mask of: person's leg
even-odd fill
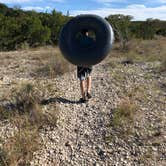
[[[90,93],[91,89],[91,85],[92,79],[90,75],[87,77],[87,97],[90,98],[91,98],[91,94]]]
[[[80,80],[80,85],[82,97],[84,99],[86,99],[86,93],[85,82],[86,84],[85,80]]]

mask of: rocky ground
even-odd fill
[[[55,109],[55,105],[59,110],[57,127],[53,128],[47,127],[43,127],[40,132],[40,149],[34,153],[32,161],[30,162],[32,166],[39,165],[43,166],[68,165],[78,166],[82,165],[103,166],[115,165],[119,166],[124,165],[130,166],[137,165],[163,166],[166,165],[166,90],[166,72],[159,73],[157,69],[161,62],[152,62],[128,64],[121,64],[122,60],[117,58],[109,58],[104,61],[93,68],[92,77],[92,94],[93,98],[86,103],[78,103],[80,96],[79,81],[76,77],[76,70],[54,78],[41,78],[54,85],[59,89],[60,93],[58,96],[46,96],[44,99],[43,110]],[[0,94],[4,97],[5,90],[10,88],[14,82],[18,81],[27,80],[32,81],[37,78],[32,76],[33,67],[31,67],[29,72],[19,74],[21,63],[13,60],[9,66],[1,65],[1,75]],[[118,131],[115,126],[111,126],[116,109],[122,100],[128,100],[133,102],[136,107],[136,111],[133,116],[134,120],[131,124],[129,121],[126,127],[130,127],[131,132],[122,134],[120,128]],[[0,127],[0,131],[1,139],[5,139],[9,138],[13,131],[13,127],[7,122],[1,122]],[[29,64],[25,57],[21,59],[25,64]],[[15,76],[13,74],[15,70]]]

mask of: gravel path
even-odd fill
[[[93,80],[92,85],[92,92],[93,98],[88,103],[82,104],[77,102],[80,96],[79,82],[76,77],[76,73],[68,73],[56,79],[58,88],[62,90],[63,94],[57,101],[60,111],[58,124],[57,128],[52,130],[47,129],[41,133],[41,139],[42,137],[41,145],[44,145],[42,149],[35,154],[36,158],[33,160],[32,165],[60,165],[87,166],[92,165],[96,166],[119,165],[166,165],[166,156],[165,152],[166,142],[165,127],[166,122],[164,117],[166,113],[165,92],[161,94],[159,93],[161,100],[157,94],[153,96],[153,92],[150,87],[150,92],[148,87],[152,85],[156,80],[154,73],[151,77],[153,78],[146,80],[144,75],[154,68],[153,64],[142,64],[123,67],[121,64],[119,68],[113,69],[111,73],[110,65],[106,61],[96,66],[95,66],[92,74]],[[136,118],[133,127],[136,134],[127,138],[128,139],[118,138],[115,132],[115,141],[107,143],[106,138],[109,135],[110,129],[109,125],[113,110],[115,109],[122,97],[122,91],[127,88],[127,92],[134,84],[141,86],[145,85],[145,86],[151,94],[152,98],[149,99],[150,104],[149,106],[143,102],[138,100],[138,105],[142,106],[139,113],[137,114],[141,116],[144,111],[143,118]],[[160,140],[158,145],[153,144],[153,140],[148,144],[145,140],[149,140],[151,135],[153,138],[153,131],[148,134],[150,129],[146,128],[149,124],[156,127],[161,133],[156,139]],[[118,81],[115,79],[117,70],[118,70],[125,74],[124,82]],[[157,82],[165,82],[165,76],[161,76],[157,80]],[[162,102],[152,103],[156,99]],[[160,123],[157,122],[159,119]]]
[[[93,68],[95,69],[92,74],[93,80],[92,92],[93,98],[87,103],[78,103],[80,96],[79,81],[76,77],[76,73],[65,74],[57,80],[58,84],[58,88],[62,90],[64,94],[59,100],[59,104],[60,113],[59,118],[58,128],[52,131],[47,131],[41,134],[44,136],[45,146],[44,150],[38,154],[42,154],[48,155],[48,165],[50,165],[49,161],[53,161],[52,165],[56,164],[61,165],[94,165],[92,164],[108,165],[112,159],[107,154],[107,148],[104,139],[106,134],[107,124],[109,116],[105,116],[110,113],[110,109],[114,108],[118,99],[118,97],[115,92],[112,88],[109,79],[110,71],[101,64]],[[39,163],[43,163],[42,159]]]
[[[62,93],[57,97],[47,95],[47,103],[42,107],[48,111],[51,109],[59,110],[57,127],[55,128],[43,127],[40,132],[40,150],[34,153],[34,157],[30,164],[33,166],[69,166],[114,166],[112,165],[121,166],[123,165],[128,166],[146,165],[153,166],[166,166],[166,90],[166,73],[157,73],[156,68],[159,64],[158,62],[144,63],[139,63],[131,65],[125,65],[121,64],[121,59],[116,59],[106,60],[93,68],[92,77],[92,94],[93,98],[87,103],[78,103],[80,96],[79,80],[76,77],[76,69],[74,72],[68,73],[54,79],[43,79],[44,87],[48,83],[51,87],[55,84],[54,89],[58,88]],[[124,98],[128,98],[134,101],[134,102],[138,108],[136,113],[134,116],[134,124],[128,124],[132,126],[132,134],[125,137],[110,125],[113,117],[113,114],[119,104]],[[19,74],[17,78],[7,75],[1,78],[0,82],[1,87],[0,94],[4,94],[6,89],[10,89],[13,81],[20,81],[25,80],[34,82],[33,78],[27,73],[26,77],[21,78]],[[0,123],[0,132],[1,138],[6,139],[13,135],[13,127],[9,124]],[[113,138],[108,141],[107,138],[111,136]]]

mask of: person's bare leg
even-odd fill
[[[92,79],[90,75],[88,78],[87,76],[87,91],[90,95],[91,88],[91,85]]]
[[[86,90],[85,85],[85,80],[81,80],[80,83],[80,85],[82,97],[84,100],[86,98],[85,94]]]

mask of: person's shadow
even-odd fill
[[[41,102],[42,105],[47,105],[51,103],[55,103],[58,102],[56,103],[70,104],[78,104],[81,102],[77,101],[71,100],[61,97],[54,97],[56,98],[43,99]]]

